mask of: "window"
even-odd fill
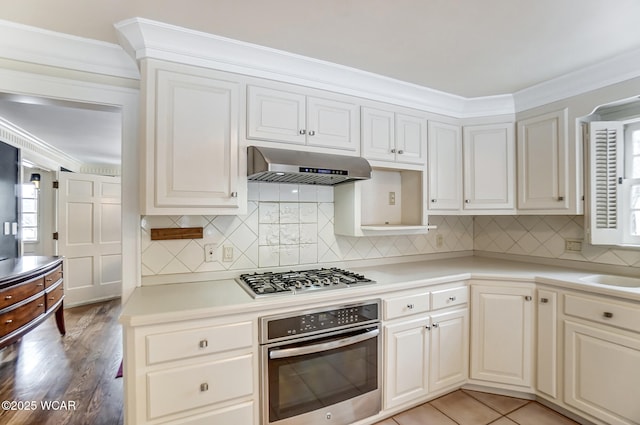
[[[610,245],[640,245],[640,121],[626,124],[618,121],[609,122],[591,122],[589,131],[590,177],[589,230],[590,242],[595,245],[599,244]]]
[[[22,196],[21,200],[22,206],[21,220],[22,232],[22,238],[24,242],[38,242],[38,198],[39,192],[33,184],[24,184],[22,187]]]

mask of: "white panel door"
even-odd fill
[[[488,382],[509,384],[526,387],[532,386],[533,329],[533,289],[526,287],[500,287],[477,285],[471,285],[472,298],[471,337],[471,378]]]
[[[638,386],[640,382],[640,339],[635,333],[633,337],[627,333],[597,328],[591,325],[587,326],[565,320],[565,402],[609,424],[616,425],[640,424],[640,406],[638,395]]]
[[[568,181],[568,156],[567,109],[520,121],[518,125],[517,151],[518,163],[518,208],[530,210],[559,209],[567,209],[569,204],[567,195]]]
[[[395,114],[389,111],[385,111],[373,108],[363,107],[361,112],[362,116],[362,156],[367,159],[372,160],[394,161],[395,157],[394,148],[395,150]]]
[[[513,209],[515,205],[514,199],[515,177],[515,153],[513,124],[507,123],[464,127],[463,146],[464,152],[464,209],[474,210],[501,209]]]
[[[417,164],[424,164],[426,160],[427,140],[427,120],[422,117],[396,113],[396,161],[399,162]]]
[[[306,97],[301,94],[255,86],[248,86],[247,91],[248,100],[247,111],[247,138],[291,143],[304,145],[306,141]]]
[[[434,392],[466,381],[468,376],[469,353],[468,336],[468,309],[463,309],[431,316],[430,347],[431,353],[430,358],[429,391]]]
[[[340,100],[312,97],[307,97],[307,145],[312,146],[323,147],[342,150],[359,154],[360,152],[360,125],[359,106],[356,104]]]
[[[462,167],[462,132],[460,126],[430,121],[428,125],[428,141],[429,201],[428,206],[431,211],[459,211],[462,207],[462,178],[463,174]]]
[[[58,203],[58,253],[64,257],[65,306],[70,306],[119,297],[122,289],[121,226],[121,183],[119,177],[113,177],[61,172],[59,176]]]

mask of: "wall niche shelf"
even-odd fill
[[[372,176],[370,180],[346,183],[334,186],[334,232],[339,235],[359,237],[369,236],[425,234],[434,227],[427,224],[426,209],[423,204],[424,175],[423,171],[377,168],[372,171]]]

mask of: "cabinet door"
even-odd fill
[[[163,208],[180,210],[184,207],[209,208],[220,208],[219,214],[224,214],[223,209],[230,208],[229,214],[237,213],[239,203],[237,195],[238,165],[238,113],[239,83],[197,75],[165,69],[158,69],[156,73],[155,126],[155,138],[147,148],[147,161],[152,161],[154,188],[146,188],[155,194],[153,208],[166,213],[174,213]]]
[[[396,406],[428,394],[428,364],[429,342],[427,327],[429,323],[428,316],[421,316],[413,320],[392,325],[385,326],[385,348],[386,358],[384,394],[385,408]]]
[[[395,113],[371,108],[362,107],[362,154],[365,159],[376,160],[392,161],[396,158],[394,152],[395,146]]]
[[[429,209],[434,211],[447,210],[460,210],[462,206],[462,135],[460,126],[430,121],[428,125],[429,136],[428,140],[429,200]]]
[[[464,127],[463,146],[464,152],[464,209],[474,210],[503,209],[514,209],[515,155],[513,129],[513,123],[501,124],[483,125]]]
[[[512,287],[472,285],[471,350],[471,378],[484,381],[530,387],[532,383],[533,326],[533,300],[534,290],[528,287]]]
[[[314,97],[307,97],[307,145],[312,146],[323,147],[342,150],[356,153],[360,153],[360,127],[359,108],[356,104],[345,101]]]
[[[434,392],[456,384],[463,383],[467,380],[469,355],[468,344],[468,310],[465,309],[431,316],[430,347],[430,358],[429,391]]]
[[[300,94],[261,87],[247,86],[247,93],[248,100],[247,109],[247,138],[300,144],[306,144],[306,97]]]
[[[566,210],[569,206],[567,193],[568,183],[568,157],[567,110],[558,111],[518,122],[517,156],[518,166],[518,208],[526,210]]]
[[[396,161],[405,163],[424,164],[426,159],[427,133],[427,126],[426,119],[420,117],[397,113],[395,121],[396,133]]]
[[[609,424],[616,425],[628,425],[640,423],[640,409],[638,401],[638,385],[640,377],[640,339],[636,333],[631,337],[629,333],[597,328],[580,324],[565,320],[565,402]]]
[[[546,395],[554,399],[557,398],[557,382],[558,378],[557,351],[557,325],[558,321],[557,304],[557,292],[546,290],[538,290],[537,303],[537,372],[536,387],[537,391]]]

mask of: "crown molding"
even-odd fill
[[[640,77],[640,48],[580,69],[550,80],[527,88],[513,94],[516,113],[585,93],[618,83]]]
[[[138,80],[140,77],[138,68],[121,46],[96,40],[74,36],[16,23],[0,19],[0,57],[17,61],[51,66],[66,69]]]
[[[121,44],[134,59],[152,58],[183,63],[291,83],[332,91],[339,90],[341,93],[428,111],[434,113],[460,118],[487,115],[487,111],[500,115],[513,113],[513,102],[510,95],[476,98],[471,102],[463,97],[349,67],[270,48],[142,18],[133,18],[114,24]]]

